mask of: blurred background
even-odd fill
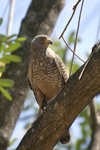
[[[99,41],[100,37],[100,0],[89,0],[87,1],[85,0],[84,3],[81,19],[81,22],[79,32],[78,41],[76,49],[76,54],[85,61],[86,61],[91,52],[91,48]],[[8,36],[14,35],[19,33],[20,28],[22,20],[25,16],[31,2],[31,0],[4,0],[0,0],[0,18],[4,19],[3,20],[2,23],[0,27],[0,34],[2,34]],[[87,150],[91,140],[92,131],[91,124],[91,116],[89,112],[89,107],[87,106],[81,113],[74,122],[71,127],[71,139],[70,143],[66,145],[62,145],[59,143],[55,146],[54,150]],[[56,23],[50,36],[54,44],[51,47],[56,53],[60,55],[60,56],[64,62],[69,73],[71,62],[72,57],[72,53],[66,46],[62,39],[58,39],[67,23],[72,13],[72,9],[75,4],[76,4],[77,0],[65,0],[65,4],[61,12],[60,13]],[[38,106],[35,100],[35,98],[32,91],[30,89],[29,91],[25,101],[23,109],[21,113],[17,122],[10,140],[8,150],[12,150],[16,148],[18,145],[20,141],[28,129],[37,117],[38,111]],[[80,10],[81,3],[80,3],[77,8],[74,16],[70,24],[64,34],[64,37],[69,45],[73,50],[75,38],[76,29],[77,31],[78,18]],[[75,57],[73,69],[73,74],[83,63],[77,57]],[[95,98],[96,109],[99,113],[100,109],[100,99],[99,95]],[[10,15],[11,8],[12,10],[12,16],[8,16]],[[22,39],[23,42],[26,39]],[[100,145],[99,144],[99,148],[98,150],[100,149]],[[12,2],[13,1],[13,6],[12,4],[11,6]]]

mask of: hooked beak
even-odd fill
[[[52,44],[54,43],[50,40],[52,39],[47,38],[45,42],[47,43],[45,44]]]

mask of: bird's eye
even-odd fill
[[[44,41],[44,38],[39,39],[42,41]]]

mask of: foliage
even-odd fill
[[[18,63],[21,62],[21,58],[19,56],[13,55],[12,56],[12,52],[16,51],[20,46],[21,46],[20,41],[24,41],[27,39],[23,37],[15,38],[17,36],[16,34],[9,36],[5,36],[7,35],[0,34],[0,78],[2,74],[6,69],[6,64],[11,64],[9,63],[14,62]],[[3,88],[6,87],[11,87],[15,84],[14,83],[11,79],[0,79],[0,90],[3,94],[8,100],[12,100],[12,98],[6,89]],[[4,19],[0,18],[0,25],[2,24],[3,20]]]
[[[9,142],[9,148],[18,140],[15,138],[13,139]],[[10,150],[14,150],[16,149],[12,149]]]
[[[79,117],[85,118],[84,119],[84,121],[79,125],[81,126],[82,138],[77,140],[76,145],[76,149],[79,150],[84,148],[84,150],[86,150],[90,141],[89,139],[87,143],[87,138],[90,139],[91,137],[91,133],[92,135],[90,125],[89,126],[90,121],[89,123],[89,118],[87,114],[87,109],[88,108],[84,109],[81,113]]]
[[[91,129],[89,123],[89,119],[87,113],[87,108],[85,108],[80,114],[78,118],[76,119],[84,118],[82,119],[83,121],[79,124],[81,131],[81,133],[79,133],[83,136],[81,138],[77,139],[75,139],[75,142],[70,143],[66,145],[67,144],[63,145],[62,146],[59,142],[57,145],[54,149],[55,150],[88,150],[88,146],[91,138]],[[72,139],[73,137],[71,133]],[[77,130],[76,133],[77,135]]]
[[[18,139],[14,138],[16,139],[11,140],[9,144],[9,147],[13,145],[12,144]]]
[[[72,31],[70,35],[69,34],[68,43],[71,44],[75,42],[75,31]],[[77,42],[81,42],[81,39],[79,37]]]
[[[65,62],[66,48],[64,46],[63,48],[60,42],[61,41],[55,41],[55,39],[53,45],[48,46],[55,51],[55,53],[59,55],[63,61],[64,62]]]

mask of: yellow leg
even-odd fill
[[[38,118],[41,114],[41,106],[39,106]]]
[[[43,100],[41,104],[40,106],[39,104],[39,107],[38,118],[41,114],[41,109],[44,110],[41,108],[46,107],[47,103],[46,100]]]
[[[39,105],[39,110],[37,119],[32,123],[32,127],[34,124],[41,114],[41,107]]]

